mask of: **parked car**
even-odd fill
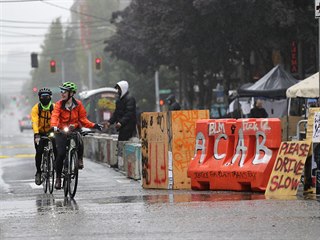
[[[23,130],[30,129],[32,129],[32,124],[30,116],[27,116],[23,117],[20,121],[19,119],[19,124],[20,132],[23,132]]]

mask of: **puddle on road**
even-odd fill
[[[21,217],[26,216],[30,217],[36,214],[46,214],[49,212],[56,214],[77,213],[79,209],[78,205],[76,201],[69,198],[55,199],[53,195],[44,194],[37,195],[35,200],[12,201],[1,201],[0,219],[7,217],[14,217],[19,216]]]
[[[76,200],[68,198],[60,199],[56,199],[51,195],[38,195],[36,201],[37,210],[39,213],[44,212],[52,211],[53,210],[58,213],[63,213],[75,211],[79,210],[78,204],[77,204]]]
[[[99,202],[104,204],[115,203],[133,203],[144,202],[149,204],[156,203],[174,203],[195,202],[205,202],[228,201],[252,200],[266,199],[263,194],[245,194],[241,193],[237,194],[233,193],[206,194],[196,193],[198,194],[190,193],[185,194],[165,194],[153,195],[131,196],[119,196],[107,198],[99,201]]]
[[[132,196],[115,196],[103,198],[97,198],[90,200],[98,204],[116,204],[137,203],[141,203],[149,205],[152,204],[168,204],[198,202],[222,202],[254,200],[313,200],[320,201],[320,197],[313,194],[303,196],[268,197],[261,193],[249,193],[221,192],[199,193],[189,192],[185,193],[173,192],[169,192],[165,191],[165,193],[157,194],[148,194]],[[35,200],[19,201],[1,201],[0,220],[7,217],[24,216],[31,216],[34,214],[46,215],[50,212],[55,215],[58,214],[79,214],[79,207],[76,201],[69,198],[56,198],[52,195],[46,194],[38,194]]]
[[[262,193],[237,193],[231,192],[229,193],[199,193],[171,194],[166,194],[134,196],[118,196],[101,199],[99,201],[100,204],[128,203],[137,203],[141,202],[149,204],[158,203],[176,203],[199,202],[207,202],[230,201],[258,200],[316,200],[320,201],[320,197],[311,194],[303,196],[282,196],[272,197],[266,196]]]

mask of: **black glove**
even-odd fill
[[[103,127],[103,125],[101,124],[96,123],[93,128],[98,130],[101,131],[102,131]]]
[[[34,134],[34,140],[37,145],[38,145],[40,141],[40,136],[41,138],[40,134]]]

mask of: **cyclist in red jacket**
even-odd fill
[[[66,135],[58,132],[57,133],[58,129],[63,129],[66,127],[70,127],[81,130],[79,129],[82,127],[99,129],[98,130],[102,131],[103,125],[92,122],[88,120],[86,115],[86,111],[81,101],[74,98],[74,96],[77,90],[77,86],[72,82],[66,82],[60,87],[61,91],[61,99],[56,104],[51,117],[51,126],[54,130],[56,132],[55,136],[57,153],[56,160],[56,180],[55,189],[61,189],[61,174],[63,166],[63,161],[66,155],[66,149],[67,139]],[[78,154],[79,162],[79,169],[83,169],[83,142],[81,138],[79,140],[80,145]]]

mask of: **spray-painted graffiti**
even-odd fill
[[[152,188],[155,187],[166,188],[167,176],[167,145],[165,133],[166,125],[163,113],[149,113],[147,114],[142,114],[142,122],[141,133],[142,142],[141,146],[142,168],[142,174],[144,186]]]
[[[192,179],[192,188],[205,189],[209,187],[214,189],[239,190],[253,187],[259,189],[265,189],[267,182],[266,178],[270,177],[271,169],[268,164],[273,164],[275,160],[277,152],[281,142],[281,124],[279,119],[223,119],[215,120],[211,119],[197,122],[196,133],[196,142],[195,155],[188,169],[188,176]]]

